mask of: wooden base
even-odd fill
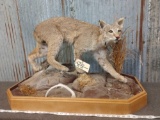
[[[18,86],[18,84],[17,84],[7,90],[8,100],[10,104],[12,110],[24,110],[37,111],[56,112],[60,112],[77,113],[96,114],[130,114],[135,112],[144,107],[147,103],[147,94],[146,92],[140,83],[135,77],[126,75],[124,75],[133,79],[138,83],[142,90],[143,91],[134,96],[128,99],[102,99],[82,98],[62,98],[52,97],[54,98],[48,97],[50,98],[44,97],[40,97],[20,96],[13,96],[12,92],[10,92]]]

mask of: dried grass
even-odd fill
[[[19,88],[22,94],[26,96],[28,96],[32,95],[36,93],[36,90],[30,87],[31,86],[22,85],[20,86],[19,87]]]
[[[113,47],[113,52],[111,58],[112,58],[113,66],[118,73],[121,73],[123,68],[123,64],[126,56],[127,47],[126,49],[126,37],[123,37],[122,40],[118,41],[118,43],[116,43]]]

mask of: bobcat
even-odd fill
[[[120,39],[123,26],[124,19],[122,18],[118,19],[113,25],[107,24],[103,21],[99,21],[99,26],[98,26],[85,22],[75,19],[64,17],[58,17],[56,18],[51,18],[43,22],[36,26],[36,27],[33,34],[37,43],[36,48],[29,54],[28,59],[33,68],[34,71],[38,71],[42,69],[42,66],[41,66],[35,62],[35,59],[38,58],[42,57],[47,56],[47,60],[50,65],[59,70],[64,71],[68,71],[69,69],[61,64],[55,60],[56,56],[58,53],[60,48],[63,43],[63,41],[66,41],[73,45],[74,49],[74,57],[79,60],[82,54],[83,53],[89,51],[93,51],[93,53],[95,58],[104,70],[109,73],[115,78],[123,82],[127,82],[127,79],[116,72],[112,66],[109,62],[106,57],[106,48],[105,48],[110,41],[116,42]],[[78,72],[82,73],[82,70],[75,68]]]

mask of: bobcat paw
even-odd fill
[[[70,69],[64,66],[62,66],[61,70],[65,72],[68,72],[69,70]]]
[[[121,76],[119,80],[120,81],[124,83],[127,83],[127,79],[123,76]]]
[[[42,66],[34,66],[33,68],[34,72],[38,72],[38,71],[42,70]]]
[[[77,72],[83,74],[81,73],[85,73],[85,71],[78,68],[76,68],[76,70]]]
[[[78,75],[76,70],[75,70],[71,72],[66,72],[66,74],[73,75],[77,76]]]

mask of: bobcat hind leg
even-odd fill
[[[42,70],[42,66],[40,64],[36,63],[35,59],[43,57],[47,55],[47,46],[43,46],[42,44],[42,46],[37,43],[37,47],[28,55],[29,64],[30,63],[35,73],[36,72]]]
[[[48,63],[55,68],[61,71],[63,71],[67,72],[69,69],[66,67],[62,65],[54,59],[56,58],[56,57],[62,44],[63,44],[63,36],[62,38],[59,34],[59,36],[50,37],[53,39],[48,43],[48,48],[47,59]]]

